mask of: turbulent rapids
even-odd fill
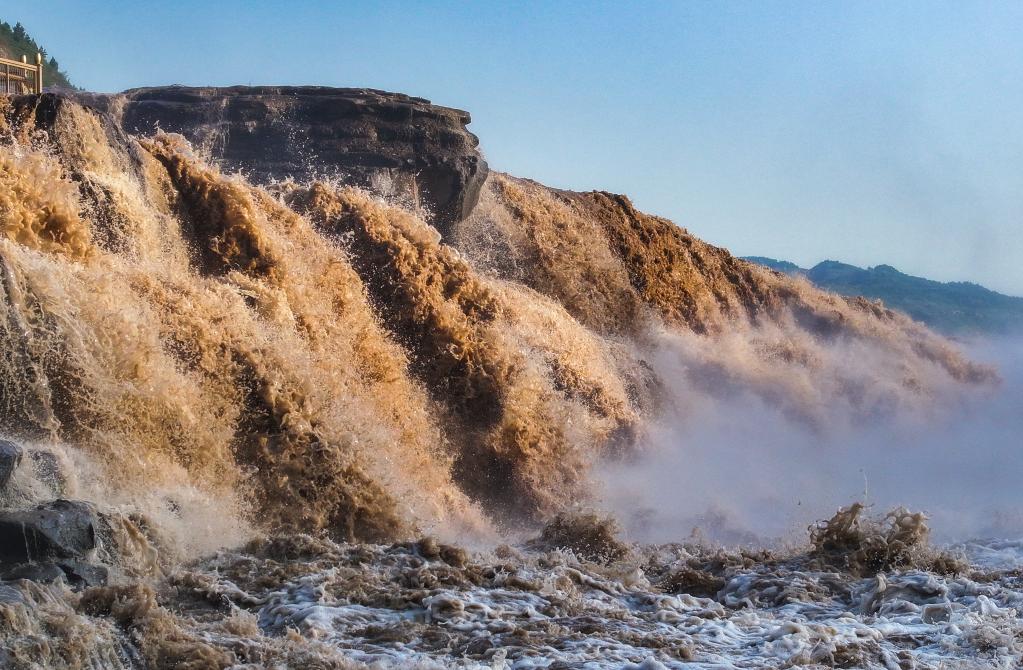
[[[11,667],[95,668],[362,667],[363,662],[408,667],[786,667],[797,664],[849,667],[968,667],[969,658],[1006,668],[1021,654],[1017,576],[975,563],[928,547],[923,518],[900,512],[884,521],[863,521],[856,506],[813,531],[804,549],[726,550],[701,544],[627,545],[617,539],[613,521],[579,511],[601,506],[608,483],[601,467],[643,459],[665,417],[685,417],[691,398],[747,393],[809,431],[825,431],[840,413],[851,425],[906,411],[925,414],[949,398],[997,385],[997,373],[964,357],[951,343],[879,303],[838,297],[731,256],[614,194],[559,191],[506,175],[490,173],[474,210],[437,230],[426,211],[334,177],[257,185],[221,169],[178,134],[127,135],[113,115],[63,98],[0,99],[0,430],[26,450],[2,495],[8,510],[29,510],[62,498],[88,502],[97,538],[56,581],[14,579],[0,584],[0,660]],[[90,578],[89,565],[110,571],[103,579]]]

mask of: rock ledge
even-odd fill
[[[113,114],[126,132],[147,135],[158,129],[183,135],[229,170],[241,170],[257,184],[286,178],[339,177],[352,184],[405,195],[432,214],[432,220],[442,231],[468,215],[476,203],[489,168],[478,150],[478,138],[466,129],[471,116],[465,111],[434,105],[426,99],[372,89],[301,86],[237,86],[228,88],[171,86],[133,89],[117,95],[73,94],[80,102]]]

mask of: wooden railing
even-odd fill
[[[30,64],[25,56],[19,61],[0,58],[0,94],[16,94],[41,93],[43,86],[43,63],[41,54],[37,54],[35,64]]]

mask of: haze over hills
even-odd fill
[[[849,296],[862,296],[883,301],[887,306],[897,309],[943,333],[953,335],[1001,335],[1023,332],[1023,298],[1004,295],[970,282],[941,282],[905,274],[891,266],[883,264],[866,269],[828,259],[810,268],[803,268],[791,262],[752,255],[746,259],[792,276],[803,276],[818,287]]]

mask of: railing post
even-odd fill
[[[14,94],[18,95],[31,93],[42,94],[44,85],[44,72],[45,68],[43,55],[37,52],[34,65],[28,61],[27,56],[22,55],[20,61],[0,57],[0,94]]]

